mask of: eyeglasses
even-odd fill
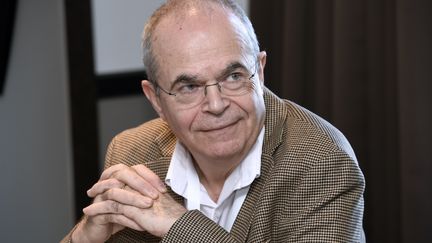
[[[229,72],[218,81],[211,84],[205,84],[199,83],[193,80],[182,80],[177,82],[176,81],[170,92],[159,86],[155,81],[156,89],[161,90],[165,93],[173,97],[178,105],[185,109],[194,107],[201,103],[205,98],[207,94],[207,87],[216,86],[221,94],[228,96],[240,96],[251,92],[254,88],[254,83],[252,80],[256,73],[256,68],[257,64],[255,64],[255,72],[252,74],[244,68],[240,68],[240,64],[232,66],[232,72]]]

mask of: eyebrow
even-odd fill
[[[244,71],[248,71],[246,67],[241,63],[237,61],[235,61],[230,63],[229,63],[225,69],[217,76],[216,80],[221,80],[225,78],[229,75],[236,70],[241,69]]]
[[[171,90],[179,83],[187,83],[191,84],[193,83],[197,83],[199,79],[197,75],[190,75],[183,73],[184,74],[179,74],[172,83],[170,89]]]
[[[244,71],[248,71],[244,64],[243,64],[238,61],[234,61],[230,63],[220,72],[216,79],[218,81],[223,79],[234,71],[238,69],[242,69]],[[177,76],[172,83],[170,87],[170,91],[171,90],[179,83],[198,83],[200,79],[198,75],[192,75],[184,73],[182,73]]]

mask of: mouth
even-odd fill
[[[218,125],[213,127],[208,127],[201,130],[204,132],[211,132],[222,131],[226,129],[228,129],[234,126],[238,123],[238,121],[234,121],[234,122],[227,123],[222,125]]]

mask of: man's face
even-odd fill
[[[260,53],[259,57],[246,51],[244,44],[246,32],[238,19],[232,16],[228,17],[225,13],[217,9],[210,16],[191,10],[185,18],[168,17],[160,22],[157,28],[154,44],[155,51],[160,68],[157,83],[164,89],[170,91],[174,81],[180,77],[192,77],[200,84],[212,84],[232,67],[232,64],[237,64],[238,68],[232,72],[247,70],[255,76],[251,79],[254,83],[254,90],[240,96],[226,96],[220,92],[216,86],[209,86],[204,100],[196,106],[188,107],[179,104],[174,97],[162,92],[156,98],[150,99],[157,112],[169,125],[178,138],[190,151],[197,161],[204,160],[211,161],[215,160],[236,163],[243,159],[255,142],[264,122],[265,110],[262,87],[263,83],[263,69],[265,62],[265,53]]]

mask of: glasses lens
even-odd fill
[[[221,90],[222,93],[228,96],[237,96],[245,94],[249,92],[253,89],[253,83],[250,81],[239,81],[237,82],[222,82],[221,85],[222,89]]]
[[[250,73],[246,72],[237,72],[230,75],[224,80],[211,84],[207,85],[189,84],[180,84],[173,88],[174,89],[170,92],[163,91],[172,97],[180,107],[186,109],[194,107],[202,103],[206,96],[206,92],[208,88],[213,88],[212,86],[216,86],[214,88],[218,88],[222,95],[229,96],[240,96],[246,94],[254,90],[254,84],[252,80],[255,74],[250,75]]]

